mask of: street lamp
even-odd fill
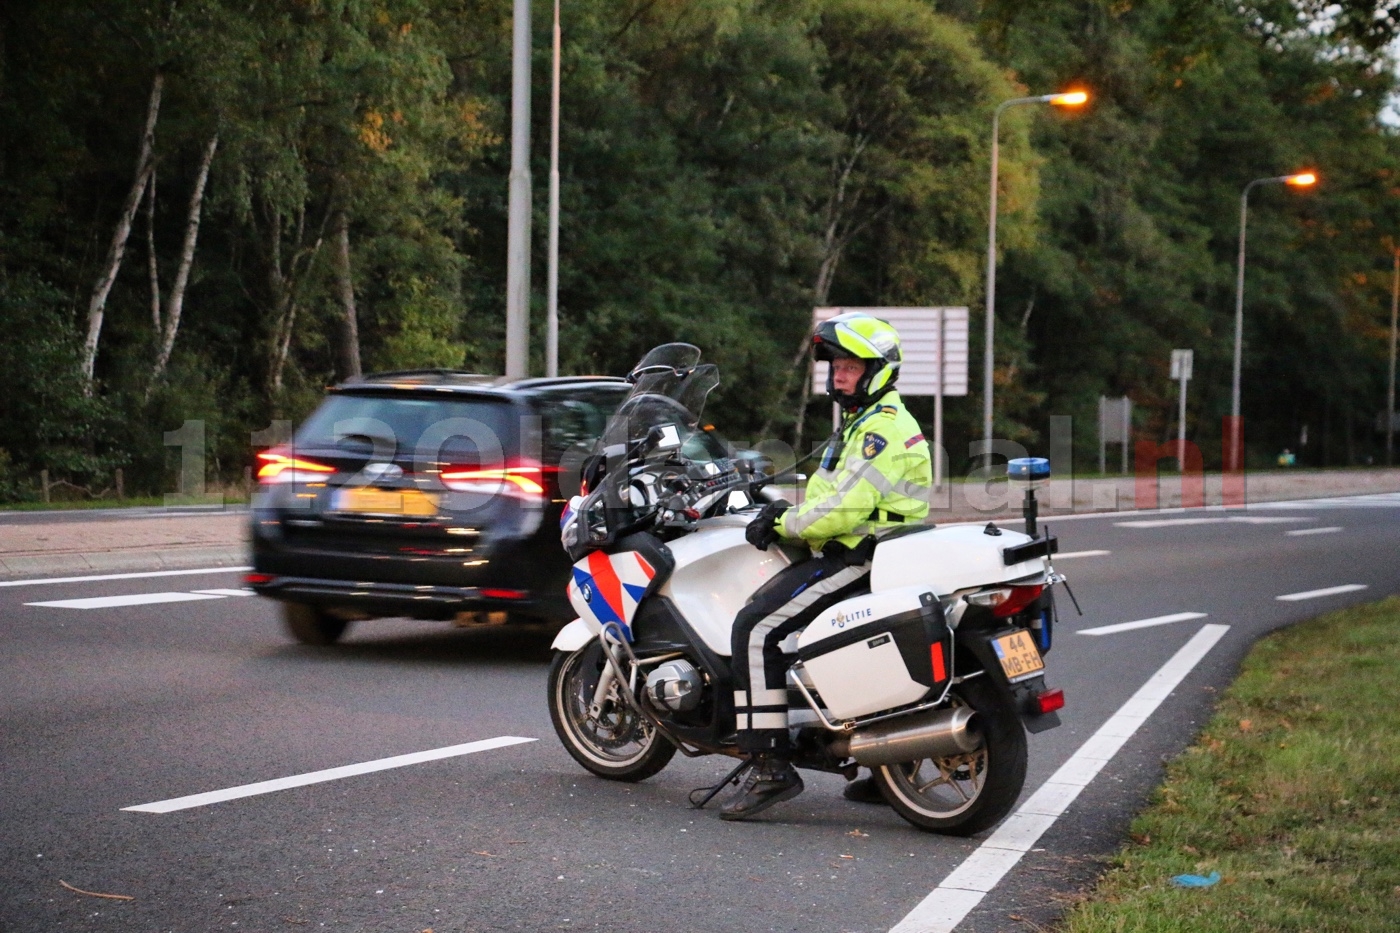
[[[1244,277],[1246,251],[1247,201],[1249,193],[1253,188],[1261,184],[1280,183],[1299,188],[1311,186],[1317,182],[1317,176],[1311,172],[1293,174],[1256,179],[1246,185],[1241,195],[1239,233],[1234,346],[1232,381],[1232,393],[1231,414],[1235,428],[1230,431],[1230,450],[1226,468],[1228,472],[1237,472],[1242,466],[1242,452],[1239,444],[1242,433],[1239,429],[1242,346]]]
[[[990,180],[984,361],[984,433],[988,466],[990,462],[993,431],[994,311],[995,290],[999,147],[999,122],[1002,112],[1009,107],[1030,104],[1049,104],[1065,107],[1079,107],[1088,101],[1088,93],[1083,90],[1005,100],[994,111],[992,135]]]

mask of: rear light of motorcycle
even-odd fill
[[[336,467],[290,456],[274,449],[257,454],[257,458],[262,462],[257,474],[258,482],[263,485],[323,482],[328,474],[336,473]]]
[[[548,496],[543,484],[546,468],[535,464],[523,464],[517,466],[489,469],[463,465],[450,465],[443,468],[439,478],[449,489],[460,492],[470,492],[488,495],[504,495],[530,502],[540,502]]]
[[[969,595],[966,600],[972,604],[991,608],[994,616],[998,618],[1005,618],[1013,616],[1022,611],[1039,598],[1044,589],[1042,584],[998,588]]]
[[[1038,712],[1043,715],[1063,708],[1065,704],[1063,689],[1055,688],[1036,694],[1034,698]]]
[[[271,582],[274,578],[272,574],[258,573],[249,573],[245,575],[245,583],[251,585],[265,584]]]

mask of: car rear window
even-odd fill
[[[294,445],[302,449],[331,449],[383,459],[488,464],[517,456],[521,431],[517,409],[508,400],[485,397],[459,398],[427,398],[396,394],[358,394],[342,393],[329,396],[296,432]]]

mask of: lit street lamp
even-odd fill
[[[993,113],[990,180],[984,360],[984,433],[988,466],[990,462],[993,431],[994,311],[995,289],[999,146],[999,120],[1003,111],[1012,106],[1044,103],[1066,107],[1077,107],[1087,102],[1088,94],[1083,91],[1068,92],[1013,99],[1002,102]]]
[[[1227,472],[1236,472],[1242,467],[1242,454],[1239,441],[1242,435],[1239,429],[1242,349],[1244,275],[1246,251],[1247,204],[1249,192],[1255,187],[1262,184],[1281,183],[1296,187],[1307,187],[1316,183],[1317,177],[1312,171],[1294,174],[1256,179],[1246,185],[1241,195],[1239,233],[1234,348],[1233,361],[1231,414],[1235,427],[1230,432],[1230,448],[1226,466]]]

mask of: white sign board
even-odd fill
[[[943,349],[943,396],[964,396],[968,394],[969,343],[969,320],[967,307],[897,307],[879,308],[830,307],[814,309],[814,326],[842,313],[861,312],[888,322],[900,333],[903,357],[896,389],[905,397],[938,395],[940,341]],[[813,392],[825,392],[828,364],[819,361],[814,368]]]
[[[1173,349],[1171,355],[1171,364],[1170,376],[1173,380],[1188,381],[1192,379],[1193,359],[1193,349]]]

